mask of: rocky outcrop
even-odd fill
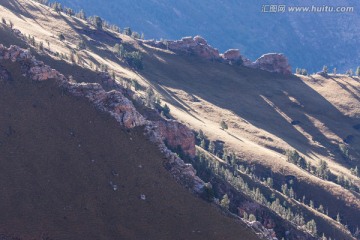
[[[126,98],[123,94],[115,90],[107,92],[102,88],[100,84],[94,83],[67,83],[62,86],[66,86],[66,89],[75,96],[86,97],[90,102],[94,103],[97,108],[112,115],[120,124],[127,128],[132,128],[138,126],[142,126],[146,124],[145,118],[139,113],[137,111],[130,100]]]
[[[254,62],[252,63],[248,61],[244,60],[244,65],[252,68],[265,70],[266,71],[283,74],[288,75],[292,74],[291,70],[291,66],[289,65],[288,60],[283,54],[274,53],[271,53],[263,55]]]
[[[221,57],[226,61],[227,61],[232,64],[233,63],[241,63],[242,61],[242,57],[240,53],[240,50],[236,49],[229,49],[223,54],[221,54]]]
[[[178,155],[169,150],[164,141],[165,136],[172,133],[162,130],[158,130],[163,127],[159,127],[159,122],[152,122],[145,127],[146,134],[150,137],[150,140],[156,143],[159,147],[160,151],[164,154],[166,158],[165,167],[169,170],[176,180],[180,182],[187,187],[191,189],[197,193],[201,193],[204,189],[205,183],[196,175],[196,171],[191,164],[185,163],[182,159],[178,157]],[[167,128],[169,127],[164,127],[164,129],[170,129],[173,127]]]
[[[220,55],[218,50],[210,46],[205,39],[199,36],[195,36],[194,38],[190,37],[185,37],[180,40],[173,41],[169,40],[165,41],[145,40],[142,40],[142,42],[148,45],[159,48],[171,50],[171,51],[184,53],[193,55],[209,60],[218,60],[230,64],[242,64],[245,66],[256,69],[261,69],[270,72],[278,73],[287,75],[292,74],[291,70],[291,66],[289,65],[288,60],[283,54],[275,53],[264,54],[254,62],[253,62],[241,55],[239,49],[230,49]]]
[[[180,40],[170,41],[172,40],[164,41],[153,41],[155,40],[142,41],[146,44],[156,47],[160,48],[167,49],[177,52],[180,52],[193,55],[209,60],[215,60],[220,59],[220,55],[218,50],[210,46],[205,39],[199,36],[195,36],[194,38],[190,37],[185,37]]]
[[[193,132],[189,128],[182,124],[176,121],[168,120],[170,121],[161,121],[153,122],[161,139],[163,139],[171,148],[175,149],[181,147],[182,151],[187,155],[191,157],[195,157],[195,137]]]

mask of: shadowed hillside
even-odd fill
[[[162,165],[163,157],[156,147],[145,138],[142,129],[127,131],[120,128],[117,122],[108,115],[98,112],[86,100],[66,95],[51,81],[40,83],[31,82],[21,76],[19,67],[14,64],[5,64],[5,68],[11,72],[9,80],[0,82],[0,104],[1,108],[0,127],[1,131],[0,140],[1,178],[0,182],[2,191],[1,202],[0,232],[26,239],[145,239],[258,239],[239,222],[224,216],[217,209],[190,194],[187,190],[176,183]],[[110,182],[119,186],[115,192],[111,186]],[[140,199],[141,194],[146,196],[145,200]]]

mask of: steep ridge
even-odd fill
[[[254,60],[266,52],[282,52],[289,58],[291,65],[307,69],[309,73],[319,71],[323,65],[328,65],[331,69],[337,66],[338,72],[344,72],[348,69],[356,67],[356,61],[359,54],[358,42],[359,34],[356,30],[359,22],[358,10],[360,6],[357,1],[339,0],[332,1],[322,0],[297,0],[285,1],[281,0],[263,1],[235,1],[227,0],[221,1],[213,0],[196,2],[189,0],[176,1],[164,0],[151,1],[139,0],[135,3],[124,0],[108,0],[105,5],[95,0],[58,0],[64,5],[77,10],[84,9],[88,15],[98,15],[118,25],[122,28],[131,27],[136,31],[145,33],[145,38],[155,38],[176,39],[186,36],[199,34],[203,36],[213,45],[224,51],[229,48],[239,48],[245,55]],[[355,9],[351,12],[344,13],[334,12],[262,12],[262,10],[269,11],[270,5],[292,7],[310,7],[315,6],[319,8],[326,7],[349,6]]]
[[[1,188],[3,193],[1,199],[1,216],[0,233],[24,239],[170,239],[258,239],[241,221],[223,215],[216,208],[192,195],[189,191],[178,185],[162,165],[167,161],[154,144],[147,140],[141,127],[134,126],[143,124],[140,116],[136,118],[132,114],[131,119],[140,119],[128,125],[127,117],[117,118],[124,113],[132,113],[131,105],[122,102],[117,105],[117,111],[111,115],[105,111],[96,110],[90,102],[95,102],[91,99],[99,93],[114,96],[114,91],[109,93],[101,92],[96,84],[80,84],[67,82],[62,75],[32,58],[27,51],[23,51],[14,46],[8,49],[1,46],[1,57],[0,104],[1,108],[0,129]],[[125,111],[119,110],[119,106],[127,106]],[[132,129],[120,128],[119,123]],[[85,86],[92,87],[86,90]]]

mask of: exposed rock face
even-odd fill
[[[154,122],[154,126],[158,127],[157,128],[157,131],[160,137],[167,142],[168,145],[175,149],[179,146],[180,146],[184,153],[190,156],[190,157],[194,157],[195,155],[195,138],[194,134],[189,128],[182,124],[178,122],[174,121],[156,121],[158,122]]]
[[[276,236],[276,235],[273,229],[268,229],[264,227],[261,223],[257,221],[252,221],[254,222],[247,222],[247,223],[251,228],[255,230],[255,232],[259,234],[262,238],[269,239],[277,239]]]
[[[193,190],[198,193],[200,193],[203,191],[205,183],[196,175],[196,171],[191,164],[187,164],[180,158],[176,154],[169,150],[163,141],[166,135],[171,134],[165,130],[159,130],[159,125],[163,125],[163,123],[159,124],[159,122],[152,122],[147,125],[145,129],[147,134],[150,138],[150,140],[158,144],[160,151],[163,152],[166,157],[167,161],[165,163],[166,168],[170,171],[175,178],[177,180],[187,187]],[[164,126],[164,129],[170,129],[173,127],[168,127]],[[184,125],[184,129],[186,128]],[[189,129],[186,130],[189,131]]]
[[[103,111],[107,112],[111,115],[122,125],[127,128],[132,128],[138,126],[142,126],[146,124],[146,120],[141,114],[137,112],[131,101],[118,91],[112,90],[114,91],[107,92],[102,88],[100,84],[94,83],[74,83],[68,84],[68,83],[63,86],[67,86],[69,92],[76,96],[82,97],[86,97],[90,102],[94,103],[97,108]]]
[[[279,73],[287,75],[289,75],[293,72],[291,72],[291,67],[288,62],[287,58],[282,54],[274,53],[271,53],[263,55],[254,62],[252,63],[247,62],[249,61],[244,61],[244,65],[253,68],[260,69],[271,72]]]
[[[145,43],[152,46],[162,48],[168,48],[169,50],[191,54],[198,56],[204,59],[211,60],[213,60],[220,59],[220,55],[218,50],[214,48],[209,45],[208,44],[205,39],[199,36],[195,36],[194,38],[190,37],[185,37],[180,40],[172,41],[170,40],[165,42],[153,41],[144,41],[144,44]]]
[[[97,108],[110,114],[122,125],[127,128],[133,128],[133,127],[145,125],[146,121],[144,117],[139,113],[137,111],[131,101],[124,96],[120,91],[112,90],[114,91],[106,92],[99,84],[93,83],[72,83],[70,81],[57,71],[46,65],[42,62],[35,59],[30,55],[29,51],[22,49],[16,46],[12,46],[7,49],[2,45],[0,45],[0,59],[9,60],[15,62],[19,62],[26,67],[24,74],[29,76],[33,81],[43,81],[51,79],[56,80],[59,85],[75,96],[81,97],[85,97],[97,107]]]

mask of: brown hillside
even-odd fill
[[[11,64],[5,64],[6,68],[12,73],[10,81],[0,83],[0,130],[0,154],[1,164],[0,183],[2,191],[0,199],[0,232],[9,235],[14,235],[23,239],[245,239],[257,239],[255,235],[240,222],[222,215],[219,210],[197,198],[175,182],[171,175],[162,166],[163,157],[156,147],[145,138],[142,128],[126,131],[120,128],[117,122],[108,115],[100,113],[85,100],[66,95],[51,81],[39,83],[31,82],[18,74],[20,68]],[[111,181],[118,186],[118,190],[114,192],[109,183]],[[139,199],[141,194],[146,195],[146,200]]]

